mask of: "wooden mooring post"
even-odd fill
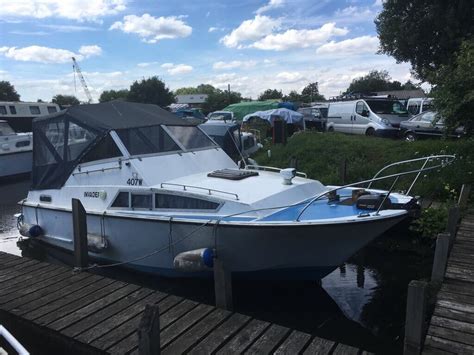
[[[456,203],[456,205],[450,208],[448,212],[448,218],[447,222],[446,231],[450,236],[450,249],[452,245],[456,234],[457,226],[460,216],[460,208]]]
[[[218,258],[214,258],[214,263],[213,267],[214,273],[214,277],[215,297],[216,307],[219,308],[231,311],[233,309],[232,288],[232,276],[230,271],[226,269],[222,261]]]
[[[437,235],[436,246],[433,264],[431,277],[431,281],[436,282],[442,282],[444,278],[445,271],[447,263],[449,252],[451,237],[449,233],[441,233]]]
[[[86,212],[80,200],[72,198],[72,214],[73,222],[74,244],[74,252],[75,266],[80,268],[88,266],[88,256],[87,233],[87,221]]]
[[[160,355],[160,320],[159,309],[158,305],[154,304],[152,305],[146,305],[145,309],[139,324],[138,331],[138,343],[139,355]]]
[[[419,355],[423,345],[425,316],[427,297],[426,298],[427,290],[427,282],[415,280],[410,282],[408,287],[405,328],[404,349],[404,355]]]

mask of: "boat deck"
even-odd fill
[[[444,281],[438,294],[434,311],[427,334],[423,353],[427,354],[474,353],[474,212],[472,208],[462,220],[453,245],[448,261]]]
[[[138,354],[138,342],[137,329],[146,304],[158,304],[160,312],[161,354],[196,353],[209,353],[227,354],[231,353],[288,354],[368,354],[356,348],[240,314],[227,311],[159,291],[85,272],[75,274],[70,267],[59,266],[24,257],[20,257],[0,252],[0,321],[7,326],[13,324],[21,326],[20,334],[30,334],[44,342],[53,342],[68,353],[93,354]]]

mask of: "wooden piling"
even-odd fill
[[[87,233],[87,225],[86,212],[80,200],[72,198],[72,215],[73,221],[74,243],[74,251],[75,267],[88,267],[88,256]]]
[[[433,264],[432,270],[431,281],[438,282],[442,282],[444,278],[449,251],[450,241],[450,233],[440,233],[437,238],[436,242],[436,246]]]
[[[450,235],[450,247],[452,246],[456,234],[456,230],[457,226],[460,216],[460,209],[458,205],[455,205],[449,209],[448,215],[448,219],[446,228],[446,232]]]
[[[138,333],[138,337],[139,355],[160,355],[160,322],[159,309],[158,305],[154,304],[152,305],[146,305],[137,331]]]
[[[233,309],[232,290],[232,276],[230,271],[226,269],[223,263],[219,258],[215,258],[213,267],[214,273],[214,279],[215,295],[216,307],[222,309],[229,310],[229,311]]]
[[[461,188],[460,195],[459,194],[458,204],[460,208],[465,208],[467,205],[468,200],[471,188],[471,185],[469,184],[463,184]]]
[[[404,348],[404,355],[419,355],[422,348],[424,333],[424,327],[426,304],[427,283],[423,281],[414,280],[410,282],[408,289],[406,313]]]

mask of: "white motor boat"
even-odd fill
[[[141,271],[168,276],[198,276],[211,274],[214,256],[219,258],[229,270],[238,276],[257,278],[304,279],[321,279],[369,242],[409,216],[418,207],[415,199],[406,194],[374,189],[360,189],[353,184],[342,187],[326,186],[294,170],[247,166],[241,170],[200,128],[153,105],[119,102],[100,104],[74,106],[53,116],[36,119],[33,124],[35,157],[33,166],[32,189],[21,203],[22,213],[19,218],[20,232],[36,244],[40,244],[50,251],[73,253],[73,235],[71,199],[80,199],[86,211],[90,260],[104,266],[118,264]],[[435,157],[425,158],[423,168],[389,176],[396,179],[403,174],[416,173],[429,169],[427,163]],[[68,139],[76,134],[78,126],[81,130],[81,139]],[[388,178],[378,176],[364,183]],[[453,156],[437,156],[449,160]]]
[[[6,120],[0,120],[0,178],[5,178],[30,173],[32,169],[32,133],[15,133]]]

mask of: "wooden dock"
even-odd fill
[[[444,280],[438,294],[433,315],[428,330],[423,353],[430,354],[451,353],[474,354],[474,211],[472,208],[462,220],[459,228],[448,260]]]
[[[72,268],[55,265],[28,258],[15,256],[0,252],[0,323],[15,324],[44,342],[52,342],[69,353],[94,354],[138,354],[138,339],[137,330],[146,304],[158,304],[160,313],[160,342],[162,354],[190,353],[195,354],[231,354],[235,353],[284,354],[366,354],[365,351],[257,319],[238,313],[234,313],[162,292],[85,272],[74,274]]]

